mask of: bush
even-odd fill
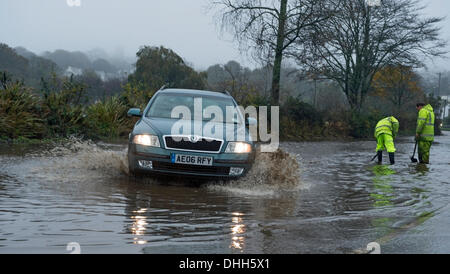
[[[87,136],[91,138],[100,138],[98,137],[115,138],[124,136],[131,131],[132,127],[131,119],[127,119],[127,112],[128,108],[116,95],[104,101],[98,101],[94,104],[88,107],[87,112],[87,125],[88,131]]]
[[[48,110],[48,114],[46,117],[49,130],[51,135],[54,135],[62,137],[66,137],[83,132],[85,116],[83,104],[87,101],[84,95],[85,91],[85,86],[79,83],[74,82],[72,78],[66,79],[61,83],[61,90],[53,89],[44,91],[43,106]]]
[[[85,96],[86,86],[73,80],[73,78],[59,78],[55,76],[49,81],[42,80],[42,97],[35,95],[21,83],[12,83],[8,73],[1,73],[0,78],[0,140],[16,140],[38,138],[68,137],[75,135],[96,139],[101,138],[117,138],[123,136],[130,132],[135,120],[126,118],[128,107],[123,97],[114,96],[104,101],[98,101],[90,106],[86,106],[87,100]]]
[[[120,97],[124,104],[130,108],[139,108],[142,110],[144,109],[155,92],[153,92],[145,88],[144,84],[137,82],[131,82],[131,81],[123,86],[123,91]]]
[[[0,91],[0,135],[2,139],[31,138],[42,138],[46,131],[45,120],[41,118],[44,113],[41,107],[41,103],[40,98],[32,94],[28,88],[24,87],[22,83],[14,83],[4,81],[2,85],[4,87]]]
[[[280,138],[288,140],[307,140],[319,137],[323,137],[324,133],[324,127],[323,116],[309,104],[303,102],[296,98],[289,97],[285,103],[280,107]]]
[[[281,107],[280,114],[281,115],[285,116],[297,121],[303,121],[301,120],[308,121],[312,125],[323,125],[323,115],[319,112],[311,105],[301,101],[297,98],[289,97],[286,101]]]
[[[374,136],[375,127],[379,120],[383,118],[379,113],[375,112],[363,113],[358,113],[352,112],[348,114],[348,121],[350,129],[349,136],[356,138],[370,138]]]

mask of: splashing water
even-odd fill
[[[36,154],[31,154],[30,158],[40,161],[40,165],[35,165],[31,173],[39,176],[47,180],[72,181],[76,180],[80,181],[88,179],[90,180],[108,177],[114,177],[128,175],[128,164],[126,150],[121,145],[120,150],[113,150],[99,146],[91,141],[86,141],[76,138],[70,138],[69,140],[42,151]]]
[[[98,145],[91,141],[86,141],[76,138],[72,138],[67,141],[56,145],[31,156],[42,164],[37,166],[33,165],[32,174],[46,180],[67,182],[80,181],[129,176],[127,149],[121,145],[112,150],[111,147]],[[295,157],[279,149],[273,153],[262,153],[259,149],[256,153],[255,160],[252,168],[245,176],[233,181],[210,181],[205,186],[210,190],[224,192],[236,195],[269,196],[284,191],[289,191],[300,189],[304,186],[300,182],[299,165]],[[143,178],[142,182],[159,182],[161,179]]]
[[[297,160],[291,155],[279,149],[273,153],[264,153],[259,150],[256,152],[255,161],[251,170],[243,177],[235,181],[229,182],[222,182],[218,184],[213,184],[208,186],[211,190],[222,191],[237,195],[260,196],[271,196],[284,191],[289,191],[302,189],[305,186],[301,184],[300,177],[300,169]]]

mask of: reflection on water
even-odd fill
[[[75,141],[62,147],[48,147],[0,146],[0,253],[66,253],[65,246],[71,242],[79,242],[83,253],[351,253],[366,249],[367,244],[374,241],[380,244],[382,253],[450,253],[449,219],[450,137],[439,137],[431,152],[433,161],[431,165],[411,164],[409,155],[414,144],[412,140],[403,139],[398,142],[397,164],[393,166],[377,165],[370,162],[374,143],[363,141],[351,142],[283,143],[277,155],[259,155],[257,167],[246,179],[230,182],[195,183],[182,180],[166,180],[129,177],[126,173],[126,146],[110,144],[96,145],[90,142]]]
[[[369,195],[375,200],[374,206],[377,207],[385,206],[389,206],[393,205],[392,199],[393,199],[394,190],[391,184],[391,177],[397,173],[388,166],[384,165],[377,165],[373,167],[374,178],[373,179],[375,190],[375,192]]]
[[[390,168],[390,166],[384,165],[375,165],[372,169],[373,174],[374,192],[369,195],[375,200],[373,205],[375,208],[380,207],[390,207],[394,206],[395,192],[394,188],[392,187],[393,179],[392,177],[396,174],[396,171]],[[389,217],[380,217],[378,218],[374,218],[371,222],[373,226],[376,230],[378,235],[387,235],[394,230],[391,226],[393,219]]]
[[[233,215],[232,220],[231,233],[232,239],[230,247],[235,249],[242,250],[244,249],[245,241],[244,232],[245,234],[245,224],[243,223],[243,219],[244,213],[234,212],[231,214]]]
[[[147,225],[148,225],[146,216],[141,215],[147,213],[147,208],[142,208],[133,212],[137,215],[131,217],[131,219],[134,220],[131,227],[131,231],[136,237],[133,238],[133,243],[136,244],[142,245],[147,243],[148,242],[138,237],[144,235],[147,229]]]

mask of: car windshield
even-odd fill
[[[228,111],[238,112],[236,106],[231,98],[225,98],[210,96],[201,96],[178,94],[159,94],[154,100],[146,116],[150,118],[159,118],[180,119],[181,117],[184,119],[190,119],[188,117],[181,116],[177,113],[184,112],[183,110],[189,110],[190,118],[191,119],[207,121],[214,119],[214,121],[218,122],[241,123],[241,117],[235,113],[230,121],[227,121],[227,107],[231,107]],[[172,116],[172,112],[174,112],[174,117]]]

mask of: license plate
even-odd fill
[[[173,163],[186,164],[193,165],[212,166],[213,162],[213,157],[203,156],[190,155],[182,154],[171,154],[171,162]]]

